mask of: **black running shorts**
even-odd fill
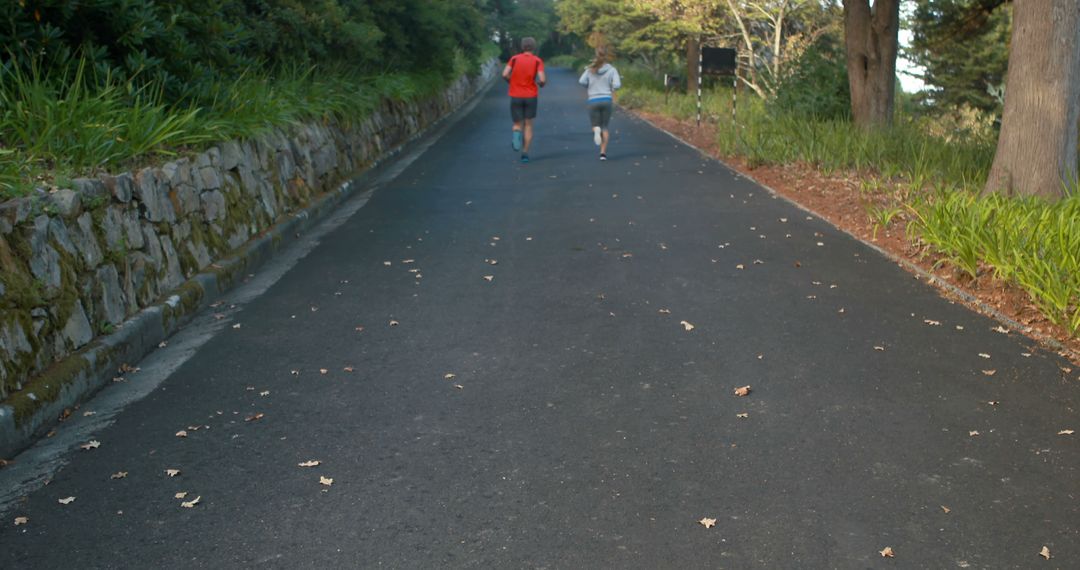
[[[538,102],[538,98],[521,98],[511,97],[510,102],[511,115],[513,122],[518,123],[525,119],[533,119],[537,116]]]

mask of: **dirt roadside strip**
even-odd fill
[[[1067,332],[1042,316],[1019,287],[986,279],[981,282],[952,282],[947,275],[935,274],[935,267],[941,260],[940,256],[929,255],[912,245],[902,229],[884,230],[880,240],[874,238],[872,224],[866,219],[858,189],[845,178],[827,176],[807,165],[768,166],[752,168],[737,158],[722,155],[718,152],[715,129],[707,124],[697,127],[694,123],[643,111],[623,108],[629,116],[653,126],[710,158],[718,160],[742,176],[761,186],[774,195],[823,220],[884,255],[921,280],[933,286],[947,299],[961,303],[975,311],[995,319],[1011,331],[1021,333],[1080,367],[1080,339],[1070,338]]]

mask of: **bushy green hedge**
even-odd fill
[[[250,70],[331,64],[367,72],[441,71],[449,77],[457,50],[474,59],[485,36],[485,19],[478,0],[169,0],[8,0],[0,3],[0,60],[5,66],[61,68],[82,57],[89,61],[96,77],[161,83],[170,99],[205,99],[216,80]]]

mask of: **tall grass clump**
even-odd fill
[[[1051,321],[1065,327],[1074,335],[1080,334],[1080,193],[1074,192],[1062,200],[1052,203],[1037,197],[1012,198],[994,194],[982,197],[966,190],[948,189],[920,197],[909,206],[914,215],[908,231],[939,252],[973,278],[988,271],[996,278],[1018,284],[1028,293],[1032,300]]]

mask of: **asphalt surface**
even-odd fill
[[[1080,568],[1080,436],[1058,435],[1080,427],[1077,370],[1020,335],[994,332],[997,323],[949,301],[873,250],[648,125],[616,113],[609,162],[598,162],[581,93],[569,72],[554,72],[541,100],[531,165],[519,165],[512,151],[504,86],[496,86],[480,104],[260,294],[230,302],[216,328],[183,361],[171,343],[153,356],[175,367],[90,437],[101,445],[87,452],[71,446],[51,480],[8,509],[0,526],[0,567],[7,568],[871,568]],[[61,433],[92,417],[96,399],[77,411]],[[144,369],[103,393],[146,382]],[[33,465],[35,449],[16,459]]]

